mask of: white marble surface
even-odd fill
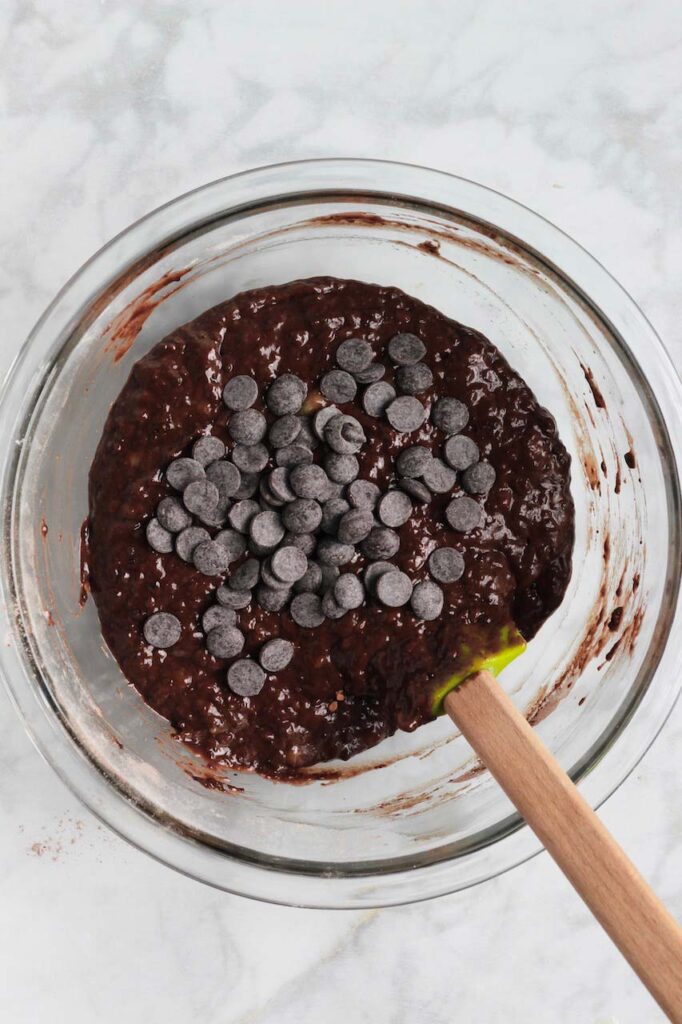
[[[204,181],[263,162],[326,155],[376,156],[423,163],[471,177],[528,203],[569,232],[605,263],[639,301],[682,365],[682,198],[682,7],[667,0],[612,2],[340,0],[325,1],[149,0],[5,0],[0,7],[0,370],[4,370],[34,321],[61,284],[96,248],[142,213]],[[424,905],[365,913],[312,912],[274,908],[219,894],[162,868],[105,831],[79,806],[35,752],[3,694],[0,701],[0,1005],[7,1024],[165,1021],[213,1024],[462,1023],[466,1024],[649,1024],[663,1017],[545,855],[480,888]],[[682,845],[681,706],[654,747],[603,811],[604,820],[677,915],[682,916],[680,853]]]

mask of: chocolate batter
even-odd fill
[[[569,457],[557,435],[555,422],[488,339],[394,288],[326,277],[245,292],[173,332],[133,366],[128,382],[111,409],[90,473],[90,579],[105,639],[126,676],[152,708],[169,720],[181,738],[212,760],[274,776],[291,778],[304,766],[335,758],[346,759],[399,730],[411,730],[431,719],[433,687],[464,665],[472,649],[484,649],[499,629],[514,622],[528,640],[561,602],[570,576],[574,526]],[[257,407],[268,414],[261,399],[270,381],[283,373],[295,373],[307,382],[312,396],[321,376],[332,367],[335,349],[348,336],[368,339],[394,379],[384,345],[398,332],[416,333],[427,345],[425,360],[434,372],[434,388],[419,396],[428,409],[435,395],[457,397],[467,404],[471,418],[466,430],[496,470],[496,481],[485,502],[485,525],[469,534],[456,536],[444,521],[444,507],[459,490],[415,507],[410,521],[400,529],[401,548],[393,560],[415,581],[428,578],[425,562],[433,548],[454,543],[464,554],[466,569],[461,580],[445,586],[445,609],[436,621],[419,621],[407,607],[392,610],[370,602],[311,631],[299,628],[287,613],[269,613],[254,605],[238,613],[239,628],[247,635],[244,655],[253,654],[269,637],[280,636],[294,641],[296,652],[288,667],[269,679],[257,698],[240,698],[225,685],[226,664],[208,655],[198,620],[214,596],[216,583],[173,554],[159,555],[146,544],[144,528],[160,499],[171,492],[162,471],[207,429],[232,446],[225,428],[229,414],[220,398],[224,381],[237,374],[252,374],[261,386]],[[369,439],[360,456],[360,476],[386,487],[399,449],[415,443],[429,443],[438,453],[443,439],[429,422],[408,436],[395,433],[385,420],[365,416],[357,400],[347,410],[360,419]],[[143,642],[142,627],[148,616],[159,610],[175,614],[183,626],[181,640],[168,651],[153,650]],[[364,563],[359,553],[350,569],[357,572]]]

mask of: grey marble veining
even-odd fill
[[[391,158],[441,167],[505,192],[553,220],[599,258],[639,302],[682,367],[682,137],[682,7],[663,0],[642,4],[609,0],[592,3],[379,0],[248,4],[222,0],[99,3],[91,0],[6,0],[0,11],[0,370],[4,370],[45,305],[73,271],[110,237],[159,203],[206,181],[262,162],[335,155]],[[3,926],[0,935],[0,1003],[8,1023],[202,1020],[208,1024],[446,1024],[649,1024],[663,1017],[545,855],[479,888],[426,904],[383,911],[327,913],[269,907],[216,893],[160,867],[106,831],[78,805],[31,746],[3,693],[0,702],[0,875]],[[651,751],[603,810],[604,820],[677,915],[682,916],[679,862],[682,842],[682,708],[678,707]]]

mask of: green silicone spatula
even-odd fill
[[[526,649],[522,636],[513,628],[502,632],[487,653],[476,657],[467,652],[468,668],[464,667],[434,694],[434,711],[448,714],[569,880],[671,1021],[682,1024],[682,930],[635,868],[570,779],[499,684],[494,676]]]

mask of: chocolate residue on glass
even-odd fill
[[[322,278],[244,293],[173,332],[133,366],[130,378],[111,410],[90,474],[90,580],[105,638],[125,674],[151,706],[170,721],[184,742],[219,763],[292,778],[305,766],[336,758],[346,759],[400,729],[411,730],[430,719],[433,684],[448,677],[464,641],[514,620],[528,640],[562,600],[570,574],[574,526],[569,484],[569,457],[557,436],[554,420],[489,340],[396,289]],[[401,549],[395,561],[416,580],[426,577],[425,561],[435,546],[455,542],[464,552],[467,569],[461,581],[447,586],[445,613],[433,622],[418,622],[408,610],[366,605],[313,631],[300,630],[286,614],[277,615],[253,606],[238,616],[246,637],[245,654],[254,654],[265,639],[278,634],[294,641],[297,653],[289,667],[268,682],[258,698],[240,699],[225,686],[225,665],[207,654],[198,624],[216,585],[173,555],[159,556],[145,543],[144,526],[168,488],[160,472],[198,436],[210,430],[225,441],[228,414],[221,401],[222,384],[232,374],[251,373],[264,389],[275,376],[292,371],[314,385],[331,365],[339,342],[357,334],[371,341],[380,359],[387,341],[398,331],[411,331],[423,337],[436,388],[422,396],[428,408],[435,392],[461,398],[471,410],[470,432],[497,471],[497,481],[486,501],[485,527],[465,536],[455,536],[443,523],[444,496],[418,508],[401,532]],[[395,434],[384,420],[367,418],[352,405],[371,439],[360,457],[362,476],[386,486],[397,450],[416,441],[441,444],[430,423],[407,437]],[[141,625],[156,610],[171,611],[183,623],[182,639],[169,651],[152,651],[142,642]],[[364,561],[359,555],[351,569],[360,570]],[[334,701],[340,689],[347,699]]]
[[[180,270],[167,272],[146,288],[119,313],[105,329],[104,334],[106,339],[104,351],[114,351],[114,362],[120,361],[132,346],[146,321],[159,304],[184,287],[182,280],[188,273],[190,268],[185,268]],[[167,287],[176,284],[174,288]]]
[[[601,392],[595,381],[592,371],[581,362],[581,368],[589,386],[593,396],[595,404],[597,408],[606,409],[606,404]]]

